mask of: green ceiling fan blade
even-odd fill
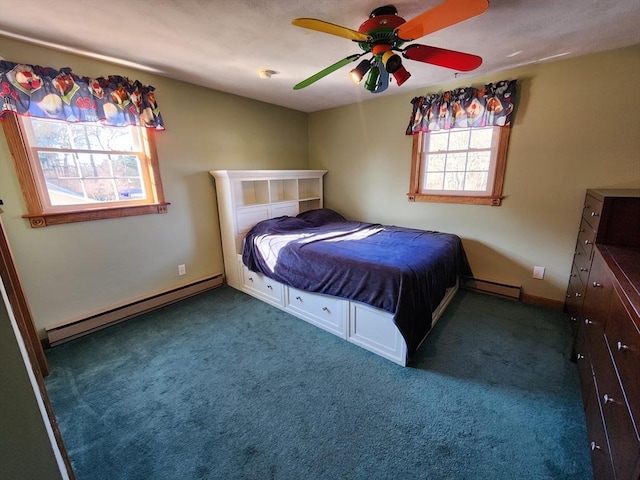
[[[299,90],[308,86],[319,80],[342,67],[348,64],[353,62],[359,58],[366,53],[351,55],[339,61],[315,74],[297,84],[292,88],[295,90]]]

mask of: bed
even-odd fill
[[[460,237],[452,234],[347,220],[337,212],[323,207],[292,216],[281,216],[258,222],[246,234],[242,251],[242,262],[247,272],[255,272],[298,292],[306,292],[344,299],[352,305],[351,316],[356,317],[358,305],[368,305],[375,311],[386,312],[401,335],[406,347],[402,349],[406,358],[395,362],[406,365],[412,358],[457,288],[459,276],[471,276],[471,272]],[[299,300],[303,297],[294,293]]]

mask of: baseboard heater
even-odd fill
[[[224,284],[224,277],[221,273],[214,276],[174,289],[163,292],[84,318],[52,327],[46,328],[47,339],[50,346],[55,346],[106,327],[184,299],[189,297],[220,286]]]
[[[520,301],[522,298],[522,290],[521,286],[506,284],[494,281],[481,279],[470,277],[461,277],[461,287],[467,289],[509,298]]]

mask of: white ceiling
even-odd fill
[[[91,0],[1,0],[0,34],[144,69],[168,77],[306,112],[311,112],[370,99],[372,94],[349,80],[347,73],[356,64],[350,64],[302,90],[293,91],[295,84],[349,55],[362,52],[356,44],[343,38],[293,26],[291,20],[298,17],[316,18],[356,30],[373,9],[386,4],[387,0]],[[500,71],[524,64],[568,58],[640,43],[640,0],[490,0],[490,8],[481,15],[421,38],[413,42],[476,54],[484,59],[482,66],[473,72],[459,75],[476,76]],[[401,88],[394,83],[382,95],[397,94],[447,82],[455,78],[456,71],[404,59],[404,65],[413,75]],[[400,16],[408,20],[438,4],[442,0],[395,0],[394,4]],[[0,37],[0,56],[10,61],[29,62],[24,58],[17,59],[3,49]],[[271,78],[263,79],[257,74],[262,68],[277,71]],[[46,65],[60,69],[66,65]]]

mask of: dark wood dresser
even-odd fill
[[[640,476],[640,190],[588,190],[586,197],[567,294],[566,309],[570,316],[575,337],[574,355],[579,371],[592,461],[595,479],[638,480]]]

